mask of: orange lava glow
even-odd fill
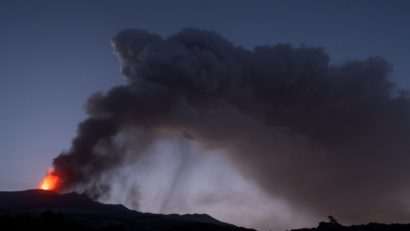
[[[57,189],[60,179],[61,178],[53,173],[48,173],[41,182],[39,186],[39,188],[43,190],[54,191]]]

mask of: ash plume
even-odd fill
[[[363,61],[351,61],[341,65],[330,65],[328,56],[322,48],[310,47],[296,47],[286,44],[256,47],[250,50],[235,46],[231,42],[214,32],[189,28],[166,38],[141,30],[123,30],[112,39],[114,50],[121,63],[121,72],[128,82],[103,93],[98,93],[90,97],[86,106],[89,117],[79,125],[78,132],[69,150],[62,153],[54,161],[54,170],[62,176],[62,191],[82,188],[88,193],[97,197],[105,196],[110,190],[106,180],[110,173],[138,159],[153,142],[162,137],[182,135],[187,141],[197,143],[204,149],[222,150],[243,175],[252,179],[271,196],[285,200],[291,206],[321,216],[332,215],[345,222],[366,222],[370,221],[404,222],[410,214],[409,208],[410,176],[408,169],[410,162],[410,101],[405,92],[397,90],[390,79],[391,65],[381,57],[373,57]]]

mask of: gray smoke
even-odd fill
[[[283,199],[291,206],[321,216],[332,215],[345,222],[366,222],[370,221],[403,222],[409,217],[410,176],[408,169],[410,162],[410,101],[405,92],[396,90],[389,77],[392,66],[381,57],[373,57],[363,61],[352,61],[338,66],[329,64],[329,58],[323,49],[311,47],[295,47],[285,44],[256,47],[250,50],[235,46],[217,33],[189,28],[167,38],[141,30],[123,30],[112,39],[114,50],[120,60],[122,73],[127,80],[127,84],[115,87],[107,92],[94,94],[88,101],[86,109],[90,117],[80,124],[70,150],[64,152],[54,160],[55,171],[63,177],[62,191],[82,187],[91,195],[98,197],[106,195],[110,190],[106,177],[128,163],[137,160],[151,144],[162,137],[183,136],[187,141],[199,144],[203,149],[223,150],[243,175],[252,179],[273,197]]]

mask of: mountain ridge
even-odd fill
[[[177,214],[160,214],[144,213],[129,209],[120,204],[105,204],[92,200],[85,194],[72,193],[60,194],[55,192],[38,189],[18,191],[0,191],[0,214],[10,214],[14,216],[28,215],[34,217],[42,217],[46,211],[55,214],[63,214],[66,219],[84,222],[90,226],[109,221],[116,224],[120,223],[128,230],[144,230],[148,231],[159,230],[172,230],[173,227],[184,227],[186,228],[195,226],[199,230],[253,230],[240,227],[220,221],[206,214],[185,214],[181,215]]]

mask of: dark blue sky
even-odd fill
[[[365,59],[370,56],[382,55],[394,65],[393,79],[402,88],[410,88],[410,29],[410,1],[224,1],[220,0],[198,1],[113,1],[102,0],[86,1],[73,0],[67,1],[35,1],[1,0],[0,5],[0,171],[0,190],[12,190],[36,187],[55,156],[68,147],[71,140],[75,133],[77,123],[86,117],[82,107],[88,95],[100,90],[105,90],[124,81],[119,74],[119,64],[112,52],[110,40],[115,33],[124,28],[142,28],[166,36],[177,32],[185,27],[194,27],[216,31],[239,46],[250,48],[256,45],[267,45],[282,42],[298,45],[302,44],[324,47],[330,55],[332,62],[337,63],[352,59]]]

